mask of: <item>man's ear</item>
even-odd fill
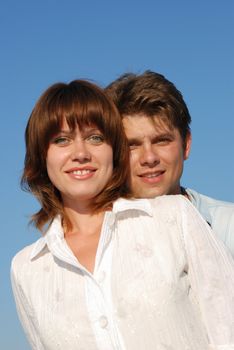
[[[186,137],[185,143],[184,156],[184,160],[188,159],[190,152],[191,148],[192,138],[191,132],[188,132],[187,136]]]

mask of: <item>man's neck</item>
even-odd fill
[[[190,200],[188,193],[187,193],[185,188],[181,186],[180,188],[181,192],[181,194]]]

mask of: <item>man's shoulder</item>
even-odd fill
[[[217,235],[224,243],[228,247],[234,257],[234,234],[233,236],[234,228],[234,203],[218,200],[195,191],[190,189],[186,189],[186,191],[192,204],[194,205],[203,217],[211,226],[213,230]]]
[[[231,229],[233,232],[234,226],[234,203],[225,201],[218,200],[195,191],[190,189],[186,189],[186,191],[192,204],[194,205],[207,222],[209,222],[214,229],[218,230],[223,229],[221,230]]]
[[[192,189],[186,188],[186,192],[189,196],[189,198],[193,204],[200,206],[205,205],[211,209],[217,209],[217,208],[221,209],[226,210],[229,212],[230,212],[234,211],[234,203],[226,201],[219,200],[208,196],[198,192]]]

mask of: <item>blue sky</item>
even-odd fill
[[[192,117],[193,146],[190,159],[186,161],[183,179],[183,184],[206,194],[223,200],[234,201],[234,155],[234,106],[233,102],[234,84],[234,2],[230,0],[176,0],[143,0],[120,0],[116,1],[106,0],[93,1],[65,0],[15,1],[1,2],[0,19],[0,40],[1,54],[0,63],[1,128],[2,132],[0,141],[2,197],[1,204],[1,233],[2,239],[0,273],[1,280],[0,297],[1,303],[0,326],[0,348],[10,350],[25,350],[29,349],[17,317],[10,287],[9,276],[10,262],[14,254],[24,246],[36,240],[40,235],[27,226],[28,218],[38,207],[32,196],[20,190],[19,183],[24,157],[24,129],[29,115],[37,99],[44,89],[58,81],[68,81],[78,78],[88,78],[103,86],[127,71],[142,72],[147,68],[163,74],[181,90],[190,110]]]

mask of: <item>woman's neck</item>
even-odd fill
[[[70,207],[65,207],[64,209],[67,216],[71,224],[71,228],[67,233],[65,229],[65,236],[70,234],[74,234],[77,232],[82,235],[89,235],[97,231],[98,228],[102,226],[102,224],[104,217],[104,211],[96,212],[96,213],[87,208],[82,208],[82,210],[75,209]]]
[[[65,212],[71,224],[71,229],[66,230],[65,226],[64,235],[66,241],[68,245],[79,262],[82,265],[89,271],[92,273],[95,267],[96,254],[101,232],[105,212],[104,211],[96,213],[93,213],[89,211],[84,212],[80,212],[71,208],[65,208]]]

